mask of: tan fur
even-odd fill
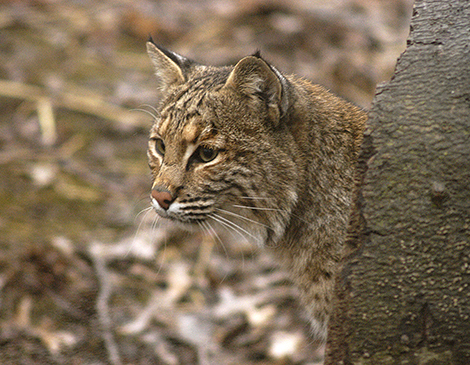
[[[237,231],[276,253],[291,274],[301,293],[301,299],[310,315],[312,327],[320,338],[326,338],[326,327],[331,309],[333,284],[343,252],[354,192],[355,169],[367,115],[359,108],[333,95],[320,86],[294,76],[285,76],[257,55],[244,58],[234,67],[215,67],[199,65],[183,57],[158,47],[149,41],[148,48],[159,79],[162,101],[158,108],[159,114],[151,130],[148,155],[154,181],[152,203],[159,214],[166,218],[189,225],[198,225],[205,229],[229,229]],[[169,197],[173,199],[167,210],[160,206],[156,198]],[[164,143],[165,153],[159,153],[156,146],[160,138]],[[205,162],[207,156],[212,158]]]

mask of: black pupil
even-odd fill
[[[204,160],[209,160],[213,158],[214,156],[214,150],[206,148],[202,148],[201,151],[201,158]]]
[[[157,140],[157,149],[159,152],[163,154],[165,151],[165,146],[162,140]]]

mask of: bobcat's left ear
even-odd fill
[[[228,78],[224,87],[233,88],[257,101],[261,99],[265,101],[269,111],[270,117],[278,119],[287,113],[288,105],[288,101],[287,92],[288,82],[282,74],[257,54],[243,58],[237,63]]]
[[[155,45],[151,39],[147,43],[147,52],[155,68],[155,72],[159,84],[159,88],[163,93],[171,86],[177,85],[185,82],[190,71],[195,62],[178,54],[159,46]]]

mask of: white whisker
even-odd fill
[[[233,212],[218,208],[215,208],[218,210],[224,213],[232,216],[237,217],[255,224],[257,224],[269,229],[271,229],[270,227],[264,224],[251,219],[238,214]]]
[[[134,223],[141,214],[144,213],[144,215],[140,221],[140,222],[136,230],[136,231],[134,238],[135,241],[135,238],[139,232],[144,221],[148,214],[152,209],[152,207],[148,207],[148,208],[143,209],[138,213],[134,219]]]
[[[200,228],[205,234],[210,234],[210,231],[209,233],[207,229],[203,224],[203,222],[199,221],[197,221],[197,224]]]
[[[209,228],[209,227],[205,221],[197,221],[198,224],[204,232],[210,236],[214,236],[215,232]]]
[[[285,211],[282,209],[275,208],[261,207],[255,207],[239,205],[233,205],[233,207],[249,209],[256,210],[273,211]]]
[[[155,217],[152,223],[151,228],[152,232],[155,232],[156,229],[161,217],[157,214],[155,214]]]
[[[245,235],[241,232],[236,229],[227,223],[211,215],[209,217],[211,218],[215,221],[219,223],[230,232],[234,232],[241,236],[243,239],[247,239]]]
[[[134,224],[135,222],[139,216],[145,212],[145,214],[142,220],[143,221],[150,210],[152,210],[152,207],[151,206],[143,209],[138,213],[137,213],[135,218],[134,219]],[[142,224],[141,222],[140,224]],[[140,225],[139,226],[140,228]]]
[[[253,238],[256,242],[259,242],[259,238],[258,238],[240,226],[226,218],[217,214],[213,213],[209,216],[215,220],[227,227],[232,229],[234,231],[241,235],[245,240],[247,238],[241,233],[244,233],[249,236]]]
[[[257,200],[269,200],[273,198],[263,197],[252,197],[246,196],[244,197],[239,197],[242,199]]]
[[[206,225],[206,228],[211,235],[215,237],[222,247],[227,258],[229,257],[228,252],[225,245],[221,239],[217,232],[208,221],[205,221],[200,223],[204,223],[202,224]]]
[[[224,251],[226,258],[229,259],[229,255],[225,245],[217,232],[208,221],[204,221],[206,222],[200,222],[203,223],[207,226],[209,230],[216,239],[218,242],[222,247]],[[244,267],[244,256],[242,252],[242,267]],[[221,279],[221,283],[223,282],[228,274],[228,271],[225,276]]]
[[[153,110],[156,114],[157,115],[161,114],[160,113],[157,109],[157,108],[149,104],[143,104],[140,106],[144,107],[148,107]]]
[[[157,119],[158,118],[157,115],[156,115],[149,111],[144,109],[138,108],[134,108],[130,110],[133,111],[138,111],[143,112],[149,115],[154,119]]]
[[[256,207],[240,205],[233,205],[233,207],[241,208],[246,209],[256,210],[265,211],[275,211],[284,213],[303,222],[307,224],[309,224],[310,223],[299,216],[285,209],[274,208],[262,207]]]
[[[163,268],[164,267],[166,250],[168,242],[168,236],[165,236],[163,242],[163,247],[162,251],[159,247],[159,250],[161,250],[161,255],[158,255],[160,259],[159,261],[158,268],[156,274],[158,275]],[[158,219],[155,220],[158,221]]]
[[[143,212],[144,214],[137,228],[133,238],[131,244],[130,244],[126,254],[125,253],[126,258],[130,253],[136,241],[138,235],[141,229],[142,225],[145,220],[145,219],[148,214],[152,209],[152,207],[148,207],[141,210],[136,216],[134,220],[134,222]]]

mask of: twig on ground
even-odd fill
[[[129,110],[114,104],[107,102],[101,97],[93,93],[85,93],[73,86],[72,91],[62,91],[55,95],[49,95],[46,89],[41,87],[8,80],[0,80],[0,95],[6,97],[38,102],[44,98],[49,98],[53,105],[59,107],[95,116],[118,123],[125,128],[147,128],[150,124],[148,120],[137,114],[131,114]]]
[[[122,363],[119,352],[118,347],[113,334],[113,326],[109,311],[108,302],[112,292],[112,285],[108,274],[106,270],[106,266],[105,261],[98,251],[94,249],[95,245],[92,245],[89,250],[99,283],[100,289],[97,300],[96,307],[98,316],[102,329],[102,333],[109,359],[112,365],[121,365]]]
[[[39,123],[41,131],[41,139],[42,143],[46,146],[50,146],[54,145],[57,139],[56,126],[52,102],[49,97],[40,97],[37,101],[37,111]]]

